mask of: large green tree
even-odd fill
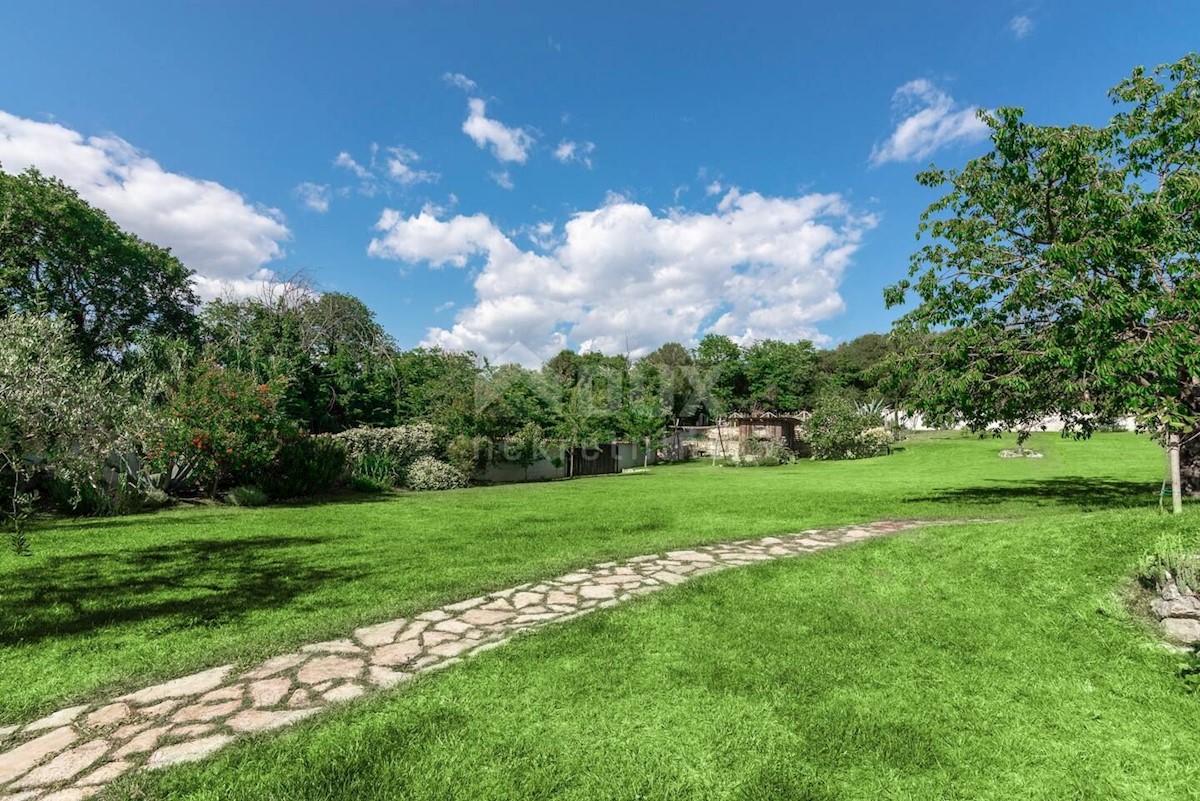
[[[88,358],[113,358],[125,350],[134,340],[145,335],[191,336],[194,322],[193,310],[198,301],[191,284],[191,272],[165,248],[146,242],[120,228],[102,211],[93,207],[62,182],[32,169],[18,175],[0,172],[0,317],[21,312],[54,316],[66,322],[81,353]]]
[[[760,340],[746,350],[745,360],[751,410],[781,413],[793,413],[802,409],[811,408],[817,386],[817,354],[811,342],[804,340],[794,343],[788,343],[776,340]]]
[[[1149,72],[1139,67],[1109,93],[1120,109],[1106,126],[1040,126],[1025,122],[1021,109],[1005,108],[979,116],[991,129],[992,151],[954,172],[933,168],[917,176],[922,185],[947,190],[923,215],[920,231],[927,243],[912,258],[911,278],[885,290],[888,306],[900,305],[914,294],[918,304],[899,320],[899,331],[920,337],[906,360],[920,405],[936,414],[957,415],[974,428],[1021,426],[1045,414],[1061,414],[1068,429],[1086,436],[1106,417],[1129,412],[1164,438],[1171,456],[1175,510],[1181,509],[1181,492],[1200,493],[1200,235],[1200,57],[1194,54]]]

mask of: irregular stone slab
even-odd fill
[[[560,604],[572,604],[576,599],[575,595],[559,590],[555,590],[547,594],[546,599],[546,603],[551,605]]]
[[[256,707],[270,707],[279,704],[291,688],[292,684],[291,680],[285,677],[261,680],[250,685],[249,689],[252,705]]]
[[[610,585],[589,585],[582,585],[579,592],[580,597],[586,599],[606,599],[614,597],[617,591],[617,587]]]
[[[285,711],[246,710],[231,718],[227,724],[233,730],[239,732],[253,732],[264,731],[289,725],[317,713],[320,708],[310,708]]]
[[[397,642],[414,639],[420,636],[430,625],[429,621],[418,620],[411,623],[397,639]]]
[[[540,604],[543,600],[543,595],[536,592],[525,591],[514,594],[511,601],[513,607],[519,610],[535,604]]]
[[[345,654],[360,653],[363,649],[348,639],[335,640],[312,644],[304,646],[300,649],[303,652],[315,652]]]
[[[199,703],[210,703],[221,700],[242,699],[246,688],[242,685],[238,684],[233,686],[221,687],[206,694],[199,699]]]
[[[111,734],[111,739],[118,742],[123,741],[131,737],[135,734],[150,727],[151,723],[146,722],[134,723],[128,724],[119,728]]]
[[[209,721],[226,716],[240,709],[242,705],[242,700],[234,700],[215,704],[192,704],[181,709],[171,718],[175,722],[186,722]]]
[[[61,710],[28,724],[25,728],[25,732],[31,732],[64,726],[69,724],[84,711],[88,708],[86,704]]]
[[[354,635],[363,645],[372,648],[391,643],[408,622],[404,619],[398,619],[375,625],[364,627],[355,630]]]
[[[589,580],[592,576],[587,573],[572,573],[559,577],[556,581],[567,584],[574,584]]]
[[[434,628],[436,631],[449,633],[453,635],[460,635],[470,629],[471,625],[459,619],[451,619],[435,624]]]
[[[363,694],[364,688],[358,684],[352,683],[348,683],[332,689],[324,693],[323,697],[326,702],[338,702],[350,700]]]
[[[421,645],[415,640],[406,640],[377,649],[371,656],[372,664],[389,666],[405,664],[420,653],[422,649]]]
[[[5,753],[0,755],[0,785],[8,782],[20,776],[46,757],[61,751],[73,743],[78,737],[70,727],[62,727],[45,734]]]
[[[165,701],[158,704],[138,710],[139,715],[145,717],[160,717],[165,715],[177,708],[184,702],[183,698]]]
[[[220,685],[232,669],[233,665],[226,665],[170,681],[119,697],[117,701],[126,701],[139,705],[147,704],[165,699],[198,695],[213,689]]]
[[[458,639],[460,635],[451,634],[447,632],[436,631],[432,631],[426,633],[421,639],[421,643],[425,646],[429,646],[438,644],[449,641]]]
[[[94,740],[71,749],[60,754],[48,763],[30,772],[12,786],[20,789],[61,783],[81,773],[103,757],[110,748],[110,744],[103,740]]]
[[[243,674],[243,678],[254,679],[266,678],[299,665],[309,657],[305,654],[293,653],[274,657],[265,661],[259,667]]]
[[[158,726],[144,731],[134,737],[114,754],[115,758],[122,759],[133,754],[142,753],[151,750],[165,734],[171,730],[171,726]]]
[[[448,613],[440,609],[430,611],[417,616],[417,619],[432,622],[439,622],[451,617]]]
[[[104,706],[88,715],[85,721],[85,726],[89,728],[101,728],[115,723],[132,716],[132,709],[127,703],[119,702]]]
[[[297,680],[304,684],[317,684],[328,680],[353,678],[359,674],[363,667],[363,662],[359,659],[331,656],[314,659],[308,663],[297,672]]]
[[[1186,643],[1200,643],[1200,621],[1188,618],[1167,618],[1161,622],[1167,637]]]
[[[474,641],[464,639],[440,644],[432,647],[428,649],[429,653],[439,656],[446,657],[456,656],[475,646]]]
[[[104,765],[95,771],[79,780],[78,785],[100,785],[109,783],[123,774],[133,767],[133,762],[118,760]]]
[[[311,702],[311,695],[306,689],[297,689],[292,695],[287,702],[287,706],[291,708],[300,708],[308,706]]]
[[[668,552],[667,556],[673,559],[685,562],[711,562],[715,560],[711,554],[703,553],[693,550],[676,551]]]
[[[397,671],[377,665],[372,665],[369,669],[369,674],[371,681],[382,688],[389,688],[411,678],[411,674],[401,671]]]
[[[175,764],[199,760],[222,747],[234,739],[229,735],[214,735],[209,737],[169,746],[165,746],[154,752],[146,762],[146,769],[153,770]]]
[[[515,612],[499,610],[473,609],[464,613],[461,617],[462,620],[474,626],[482,626],[498,624],[510,619],[515,616]]]

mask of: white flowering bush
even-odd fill
[[[395,486],[406,484],[406,476],[411,466],[423,458],[435,458],[440,452],[444,433],[436,426],[424,422],[402,426],[382,428],[363,427],[351,429],[334,435],[334,439],[344,446],[352,478],[365,479],[378,484]]]
[[[412,463],[407,472],[405,485],[408,489],[418,491],[444,490],[464,487],[467,483],[461,472],[447,463],[429,456],[423,456]]]

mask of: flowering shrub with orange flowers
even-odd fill
[[[214,497],[221,486],[257,484],[265,477],[282,444],[297,434],[296,425],[281,412],[279,404],[284,387],[283,380],[261,383],[249,373],[202,361],[181,384],[170,392],[156,437],[149,438],[147,458],[152,467],[167,470],[173,465],[189,464],[199,485]]]

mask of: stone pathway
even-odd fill
[[[155,769],[208,756],[243,734],[283,727],[318,713],[328,705],[348,701],[374,689],[394,687],[418,673],[440,669],[501,644],[524,630],[570,619],[722,569],[806,553],[929,524],[887,521],[700,547],[603,563],[539,583],[531,583],[458,602],[416,616],[359,628],[348,638],[310,644],[239,673],[229,664],[113,698],[63,709],[22,726],[0,726],[0,801],[74,801],[90,797],[119,776],[136,769]]]

